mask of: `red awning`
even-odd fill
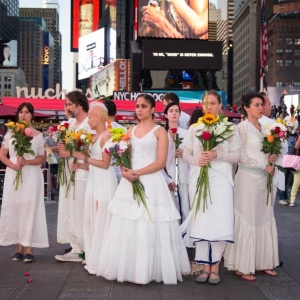
[[[223,114],[227,117],[230,118],[241,118],[241,114],[236,113],[226,110],[222,109]],[[192,114],[195,108],[199,108],[203,106],[199,106],[199,107],[184,109],[182,110],[185,112],[190,115]]]
[[[7,117],[12,117],[16,116],[17,108],[18,107],[14,107],[1,104],[0,107],[0,117],[4,118]],[[42,118],[46,118],[50,116],[51,115],[46,114],[38,113],[40,112],[35,112],[34,115],[35,117]]]

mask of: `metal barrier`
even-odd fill
[[[50,172],[49,168],[41,168],[42,171],[44,179],[44,199],[45,203],[49,204],[52,203],[56,203],[56,201],[53,201],[51,198],[51,181]],[[2,201],[3,190],[5,173],[6,170],[4,169],[0,169],[0,200]]]

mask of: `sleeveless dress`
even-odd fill
[[[105,169],[90,165],[87,183],[85,198],[84,225],[83,223],[84,244],[86,265],[85,267],[91,275],[96,273],[96,269],[98,262],[103,239],[105,235],[105,231],[106,221],[109,220],[109,213],[107,209],[109,202],[112,198],[117,188],[117,179],[113,165],[108,167],[110,168]],[[102,160],[102,150],[100,145],[101,139],[104,135],[110,133],[106,131],[102,133],[95,143],[90,145],[90,155],[92,159]]]
[[[178,222],[180,217],[161,171],[160,170],[154,173],[140,176],[140,180],[144,186],[152,221],[149,220],[146,210],[143,205],[139,206],[133,198],[132,184],[123,177],[108,208],[112,215],[109,229],[105,243],[102,248],[97,275],[102,276],[109,280],[127,281],[139,284],[147,284],[152,281],[160,282],[162,281],[166,284],[177,284],[177,280],[182,281],[182,274],[191,272],[187,252],[180,234]],[[147,166],[157,160],[157,139],[153,133],[161,126],[156,126],[147,134],[141,138],[137,138],[134,133],[135,127],[132,132],[132,169],[136,170]]]
[[[7,167],[4,181],[4,185],[0,223],[0,245],[5,246],[19,243],[25,247],[33,247],[42,248],[49,247],[48,238],[44,199],[44,179],[40,165],[27,165],[22,168],[22,181],[20,180],[18,189],[14,191],[14,182],[16,175],[16,171]],[[35,155],[28,154],[24,154],[25,160],[31,160],[45,153],[45,142],[41,133],[31,139],[31,147],[30,149],[34,151]],[[5,136],[3,143],[4,147],[9,150],[10,160],[15,164],[17,160],[17,154],[14,150],[12,143],[11,133],[9,131]]]

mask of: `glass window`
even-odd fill
[[[295,52],[295,56],[300,56],[300,50],[298,49],[296,49]],[[1,77],[0,79],[1,81]]]
[[[278,49],[276,50],[277,54],[278,55],[283,55],[283,49]]]
[[[276,82],[276,87],[282,87],[282,82]]]
[[[294,87],[300,87],[300,82],[294,82]]]
[[[278,45],[282,45],[283,43],[283,38],[277,38],[277,43]]]
[[[278,66],[283,66],[283,60],[278,60],[276,61],[277,65]]]
[[[295,65],[296,67],[300,67],[300,60],[295,60]]]
[[[287,55],[291,55],[292,53],[292,49],[286,49],[285,51]]]
[[[295,38],[294,44],[296,45],[300,45],[300,38]]]
[[[292,85],[292,83],[290,82],[286,82],[285,85],[287,87],[291,87]]]
[[[285,62],[285,66],[292,66],[292,60],[286,60]]]
[[[286,43],[287,45],[291,45],[293,41],[293,39],[291,38],[286,38]]]

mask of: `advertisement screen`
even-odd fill
[[[78,78],[79,80],[87,78],[96,73],[103,68],[104,64],[104,56],[105,52],[104,47],[104,28],[96,31],[92,33],[85,36],[79,38],[79,44],[78,67]]]
[[[100,0],[71,0],[71,52],[78,52],[78,48],[79,38],[92,32],[98,30],[98,25],[100,13]]]
[[[158,0],[135,0],[135,30],[137,30],[137,36],[142,37],[170,38],[181,39],[201,39],[208,40],[208,22],[209,0],[178,1]]]
[[[143,69],[160,70],[170,69],[183,70],[218,70],[222,69],[222,42],[216,41],[203,41],[187,40],[183,41],[179,40],[149,40],[143,41],[142,60],[142,65]]]
[[[0,40],[0,67],[5,68],[13,68],[17,67],[17,61],[18,55],[17,57],[18,50],[17,52],[18,48],[17,41],[15,40]]]

